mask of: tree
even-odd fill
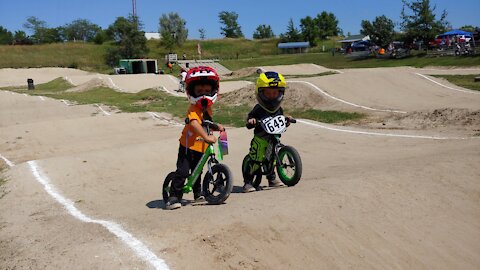
[[[384,15],[375,18],[373,23],[367,20],[362,20],[361,25],[362,27],[361,34],[365,35],[369,35],[371,41],[377,45],[382,46],[380,47],[385,47],[392,42],[395,34],[394,28],[395,26],[393,21],[388,18]]]
[[[415,39],[423,40],[424,44],[428,44],[429,41],[434,39],[436,35],[445,31],[449,26],[447,19],[446,21],[447,14],[446,10],[443,11],[439,20],[436,19],[435,13],[436,5],[431,8],[430,0],[402,0],[403,4],[401,15],[402,22],[401,23],[401,29],[404,31],[407,42],[411,42]]]
[[[301,32],[303,39],[309,42],[311,46],[315,46],[315,39],[320,36],[319,35],[319,29],[317,23],[315,19],[309,16],[306,17],[301,19],[300,22],[300,26]]]
[[[328,13],[325,11],[321,12],[323,13],[317,15],[316,20],[319,36],[321,39],[325,39],[330,36],[338,36],[338,35],[341,31],[341,30],[338,26],[338,21],[336,17],[333,13]]]
[[[262,24],[264,25],[259,25],[256,29],[256,30],[253,34],[253,38],[256,39],[266,39],[275,37],[275,36],[272,29],[270,25],[268,25]]]
[[[159,32],[161,36],[161,42],[167,49],[172,50],[175,45],[182,46],[188,36],[188,31],[186,28],[186,21],[181,18],[178,13],[169,13],[168,15],[164,14],[160,17],[159,22]]]
[[[127,18],[123,17],[118,17],[114,23],[107,29],[108,36],[114,41],[117,46],[110,48],[107,52],[107,63],[113,66],[115,64],[122,58],[141,58],[146,56],[148,52],[147,41],[144,31],[141,32],[142,24],[136,16],[131,15]]]
[[[238,19],[238,14],[235,12],[231,12],[223,11],[219,13],[219,15],[220,23],[224,25],[221,28],[222,32],[221,33],[227,38],[240,38],[244,37],[244,36],[239,25],[237,21]]]
[[[48,43],[60,42],[64,40],[64,28],[62,27],[52,28],[48,28],[46,22],[39,19],[33,16],[27,17],[27,22],[22,26],[25,28],[33,32],[32,39],[35,43],[39,44]]]
[[[465,25],[459,28],[459,29],[464,31],[471,32],[471,33],[475,32],[477,27],[470,25]]]
[[[41,20],[34,16],[31,16],[27,18],[27,22],[23,24],[23,27],[32,32],[33,33],[32,38],[35,43],[42,43],[45,41],[47,29],[47,25],[46,22]]]
[[[33,43],[29,36],[28,37],[24,31],[15,31],[15,33],[13,39],[13,44],[16,45],[32,45]]]
[[[13,34],[5,28],[4,29],[1,25],[0,28],[0,45],[4,45],[11,44],[13,40]]]
[[[206,38],[206,30],[203,28],[201,28],[198,30],[200,35],[200,39],[203,40]]]
[[[64,33],[66,40],[73,40],[77,41],[78,40],[86,42],[87,41],[92,41],[101,29],[98,25],[94,24],[89,21],[85,19],[77,19],[68,24],[64,26]]]
[[[94,38],[93,37],[93,42],[96,44],[100,45],[102,44],[109,39],[109,37],[106,30],[104,30],[100,29],[96,34]]]
[[[287,28],[287,32],[283,34],[280,35],[280,40],[283,42],[294,42],[301,41],[302,38],[300,33],[298,29],[294,26],[293,20],[294,19],[290,18]]]

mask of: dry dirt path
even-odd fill
[[[35,175],[35,171],[85,215],[92,219],[115,222],[139,241],[160,260],[164,259],[171,269],[330,269],[334,268],[377,269],[477,269],[480,264],[480,209],[479,205],[480,181],[480,139],[441,140],[349,133],[326,129],[300,123],[290,128],[283,138],[284,143],[295,146],[300,152],[304,165],[304,174],[298,186],[245,194],[239,193],[242,182],[240,168],[241,160],[248,150],[251,133],[245,129],[229,129],[230,153],[224,162],[233,170],[235,190],[224,206],[188,205],[177,211],[162,211],[160,188],[164,176],[174,168],[180,129],[145,113],[131,114],[115,113],[104,108],[108,115],[95,106],[67,106],[60,101],[0,92],[0,154],[16,165],[5,172],[8,181],[4,187],[7,194],[0,199],[0,268],[87,269],[148,269],[155,260],[131,248],[122,240],[97,223],[86,223],[76,219],[44,189]],[[406,109],[415,101],[427,108],[442,105],[441,99],[432,99],[434,91],[444,91],[433,86],[426,98],[423,91],[411,89],[411,99],[402,98],[392,104]],[[435,131],[396,130],[389,133],[434,136]],[[457,92],[460,105],[467,108],[474,105]],[[368,101],[367,95],[382,93],[366,91],[363,101]],[[369,105],[378,106],[386,101],[382,99]],[[369,129],[369,132],[387,133],[385,131]]]

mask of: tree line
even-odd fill
[[[23,31],[17,31],[13,33],[0,26],[0,44],[41,44],[68,41],[94,42],[99,45],[107,41],[115,45],[108,49],[107,62],[112,64],[121,58],[132,58],[143,57],[147,55],[148,49],[142,23],[138,17],[131,15],[127,17],[119,17],[107,29],[103,29],[99,26],[85,19],[78,19],[59,27],[52,28],[48,27],[47,23],[35,17],[28,17],[23,27],[33,33],[30,37]],[[436,15],[436,6],[430,4],[430,0],[402,0],[403,6],[400,16],[402,22],[396,23],[384,15],[377,16],[373,21],[363,20],[361,24],[361,34],[368,35],[375,44],[384,47],[394,40],[399,39],[407,42],[422,41],[426,43],[431,40],[438,34],[451,27],[446,18],[448,13],[444,10],[438,19]],[[295,25],[291,17],[288,22],[286,32],[279,35],[279,42],[286,42],[307,41],[313,46],[317,45],[318,41],[341,35],[343,35],[343,31],[338,27],[339,21],[333,13],[324,11],[313,17],[307,16],[300,19],[299,29]],[[158,28],[161,38],[160,44],[169,50],[182,46],[188,37],[189,32],[186,26],[186,21],[176,13],[162,14],[159,19]],[[222,35],[227,38],[245,38],[238,20],[239,15],[235,12],[229,11],[221,11],[218,15]],[[266,39],[276,37],[270,25],[266,24],[260,24],[253,33],[253,39]],[[206,30],[202,28],[198,30],[201,40],[206,39]],[[396,24],[400,26],[401,33],[395,31]],[[475,27],[469,26],[462,27],[470,31]]]

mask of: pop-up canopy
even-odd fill
[[[472,33],[471,32],[467,32],[462,30],[453,30],[446,32],[438,36],[439,37],[449,36],[464,35],[467,37],[472,37]]]

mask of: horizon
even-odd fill
[[[373,20],[378,16],[385,15],[396,23],[396,31],[399,31],[400,14],[403,4],[400,0],[391,3],[387,6],[377,5],[373,0],[366,0],[361,3],[344,0],[319,4],[316,0],[300,0],[300,4],[291,7],[277,1],[265,1],[259,6],[257,1],[245,0],[240,3],[213,3],[217,6],[193,4],[195,5],[173,3],[167,8],[163,7],[157,0],[137,0],[137,15],[143,24],[143,31],[158,33],[158,22],[161,15],[176,11],[185,20],[188,31],[188,39],[200,39],[198,29],[202,28],[206,29],[206,39],[215,39],[222,38],[218,13],[222,11],[233,11],[239,14],[238,22],[246,39],[251,39],[257,26],[263,24],[271,25],[276,36],[286,32],[288,21],[291,17],[297,29],[300,25],[300,19],[309,16],[314,17],[323,11],[331,12],[335,15],[344,34],[359,34],[362,20]],[[1,2],[0,7],[0,25],[12,32],[21,30],[32,34],[22,27],[28,16],[34,16],[46,22],[49,27],[59,27],[78,19],[85,19],[105,29],[114,22],[117,17],[125,17],[132,13],[132,4],[130,0],[125,1],[120,5],[112,0],[100,1],[64,2],[57,0],[35,1],[29,0],[20,2]],[[480,8],[480,1],[466,0],[459,0],[454,2],[443,0],[431,1],[432,6],[436,5],[435,15],[437,20],[444,9],[448,12],[447,18],[453,29],[457,29],[465,25],[480,26],[480,17],[476,14]],[[470,7],[468,9],[460,8],[466,6]],[[288,17],[281,15],[288,13]]]

